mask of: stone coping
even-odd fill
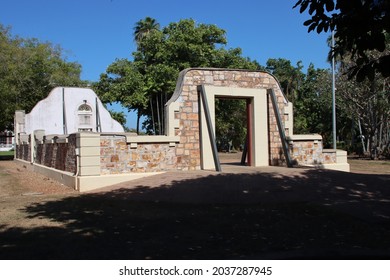
[[[127,143],[180,143],[180,136],[153,135],[138,135],[134,133],[97,133],[93,132],[91,133],[81,132],[80,136],[91,138],[95,138],[107,136],[116,136],[125,137]],[[54,141],[57,143],[68,143],[68,135],[59,135],[53,134],[51,135],[45,135],[43,141],[40,141],[40,143],[53,143]],[[28,143],[29,135],[20,135],[22,142]]]
[[[19,137],[20,141],[22,144],[26,144],[29,143],[29,135],[25,134],[20,134]]]
[[[163,143],[180,142],[180,136],[168,136],[162,135],[134,136],[127,136],[126,134],[126,142],[129,143]]]
[[[58,135],[53,134],[49,135],[45,135],[44,139],[44,143],[68,143],[68,136],[70,135]]]
[[[291,135],[286,137],[288,141],[297,141],[314,140],[322,140],[322,136],[318,134],[299,134],[297,135]]]
[[[346,156],[348,155],[347,151],[338,149],[323,149],[323,153],[335,153],[339,156]]]
[[[323,149],[323,153],[335,153],[338,151],[335,149]]]

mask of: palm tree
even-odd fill
[[[133,33],[135,41],[138,43],[146,36],[152,32],[154,31],[158,31],[160,27],[159,23],[154,19],[150,17],[146,17],[146,18],[142,20],[142,19],[137,22],[134,28],[134,33]]]
[[[161,30],[160,29],[160,24],[154,19],[150,17],[146,17],[145,19],[141,19],[135,24],[134,31],[133,36],[134,34],[134,39],[137,44],[137,49],[138,51],[142,51],[140,45],[141,41],[147,36],[153,32]],[[154,120],[153,99],[151,95],[149,99],[150,103],[150,108],[152,116],[152,119],[153,133],[156,134],[155,122]],[[138,110],[137,126],[139,125],[139,121],[141,114],[142,114],[140,110]],[[157,102],[156,105],[156,111],[159,112],[158,104]],[[158,97],[156,94],[156,101],[158,102]],[[162,133],[161,132],[159,128],[159,133]],[[159,122],[159,127],[160,125],[160,120]],[[159,113],[158,116],[159,118]]]

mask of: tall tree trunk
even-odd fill
[[[157,102],[156,106],[157,112],[158,130],[158,134],[160,135],[161,133],[161,126],[160,117],[159,102],[158,93],[156,96],[156,104]]]
[[[364,154],[366,154],[367,151],[365,146],[364,137],[362,133],[361,122],[360,123],[360,118],[358,118],[358,122],[360,137],[362,144]]]
[[[382,134],[383,128],[383,122],[382,124],[383,116],[382,119],[380,123],[379,132],[379,140],[378,144],[380,152],[379,150],[380,154],[383,150]]]
[[[156,135],[155,123],[154,119],[153,104],[152,99],[152,95],[150,98],[150,105],[152,116],[152,124],[153,134]]]
[[[163,94],[160,95],[161,105],[161,129],[162,127],[161,132],[161,134],[164,135],[165,133],[165,115],[164,106],[165,104],[163,98]]]
[[[140,109],[138,109],[137,112],[137,116],[136,131],[137,135],[139,135],[139,131],[140,117],[141,116],[140,113]]]

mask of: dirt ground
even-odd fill
[[[390,258],[390,162],[350,159],[351,173],[304,168],[287,168],[279,167],[251,168],[235,165],[239,154],[221,154],[222,173],[207,171],[185,172],[170,172],[105,188],[85,194],[80,194],[48,178],[28,171],[23,166],[10,161],[0,161],[0,259],[386,259]]]

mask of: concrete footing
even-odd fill
[[[75,176],[74,174],[37,164],[33,164],[29,162],[15,158],[15,162],[25,167],[27,170],[39,173],[43,175],[59,182],[80,192],[85,192],[108,186],[117,184],[150,176],[159,175],[165,172],[153,172],[141,173],[121,174],[105,175],[95,176]]]

